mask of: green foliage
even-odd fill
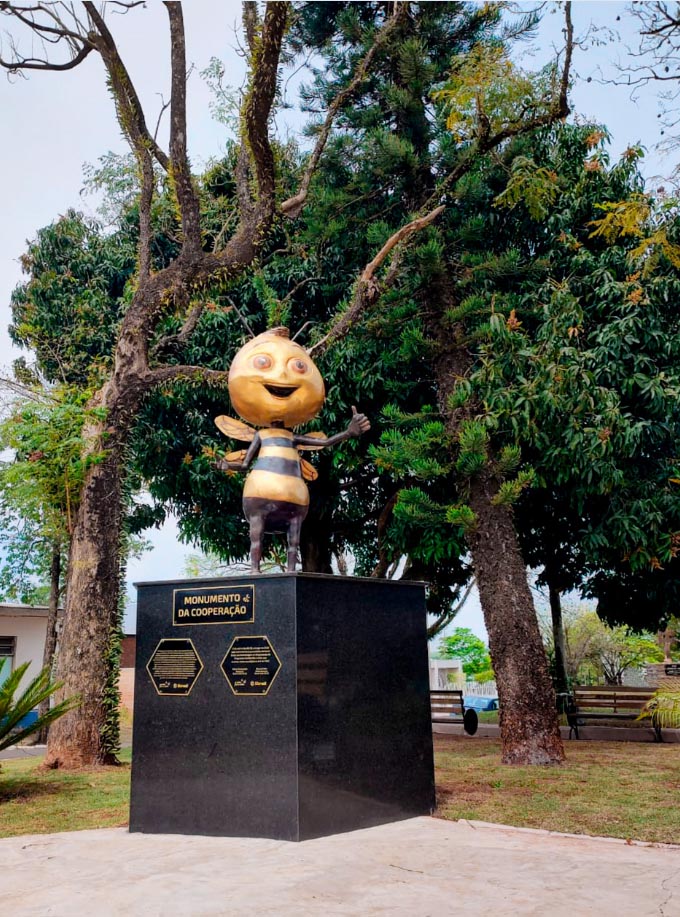
[[[15,403],[13,412],[0,426],[0,445],[15,452],[14,459],[0,464],[0,491],[5,506],[24,516],[40,521],[43,536],[62,540],[70,530],[88,468],[102,460],[105,454],[105,441],[100,441],[97,448],[85,449],[83,435],[86,426],[100,423],[106,418],[103,410],[89,405],[90,391],[63,385]]]
[[[559,192],[557,172],[543,167],[538,167],[532,159],[521,155],[513,159],[510,176],[505,189],[496,197],[495,206],[513,208],[522,203],[526,208],[531,218],[535,220],[540,220],[546,217],[557,198]]]
[[[476,517],[471,508],[464,504],[450,505],[446,509],[446,518],[447,522],[460,527],[465,532],[472,530],[476,524]]]
[[[601,601],[602,612],[612,620],[652,626],[670,612],[679,596],[678,537],[680,529],[680,496],[673,482],[680,435],[678,281],[673,258],[658,247],[639,249],[641,241],[662,227],[671,243],[675,240],[677,218],[674,207],[643,194],[637,156],[628,151],[610,167],[604,147],[606,131],[588,124],[557,127],[511,143],[501,164],[485,163],[461,186],[450,234],[450,252],[465,266],[459,282],[462,305],[454,310],[455,333],[473,344],[475,357],[461,392],[456,384],[449,408],[482,405],[478,418],[488,432],[487,463],[482,463],[482,449],[461,456],[459,469],[471,471],[488,468],[502,477],[496,502],[512,504],[526,559],[565,591],[578,586]],[[550,204],[542,218],[520,193],[532,179],[528,163],[550,174]],[[605,212],[610,222],[592,229]]]
[[[515,478],[501,483],[496,495],[492,499],[493,505],[512,505],[517,502],[525,489],[532,486],[536,479],[536,472],[532,469],[527,469],[519,472]]]
[[[458,142],[470,141],[478,134],[481,115],[491,135],[529,116],[534,118],[546,112],[557,86],[557,74],[552,66],[538,74],[525,72],[513,63],[509,46],[498,41],[486,43],[479,43],[466,52],[453,55],[450,76],[445,86],[434,93],[435,100],[443,103],[447,113],[447,127]]]
[[[516,445],[507,445],[502,447],[496,460],[496,469],[499,474],[506,475],[513,473],[519,465],[521,460],[521,449]]]
[[[12,318],[9,335],[17,345],[29,348],[35,353],[42,377],[48,381],[83,386],[98,384],[111,364],[112,347],[118,323],[126,306],[128,287],[136,262],[134,227],[126,223],[114,233],[104,233],[96,222],[88,220],[71,209],[53,224],[39,231],[20,261],[29,280],[15,289],[11,298]]]
[[[108,762],[116,761],[120,750],[120,662],[122,651],[122,641],[123,633],[122,624],[126,594],[124,586],[124,565],[121,567],[121,579],[123,586],[119,592],[119,603],[117,619],[110,625],[105,655],[107,677],[102,695],[102,707],[104,712],[103,725],[100,732],[101,740],[101,747],[103,759]]]
[[[486,465],[488,457],[489,434],[484,424],[478,420],[470,420],[462,423],[458,437],[459,441],[459,454],[456,463],[456,470],[463,476],[471,476],[477,473]]]
[[[458,659],[462,663],[463,671],[466,675],[475,675],[488,672],[491,668],[491,661],[486,644],[469,629],[459,627],[454,629],[450,635],[441,639],[439,650],[441,657]]]
[[[680,690],[675,680],[662,681],[652,697],[645,706],[638,719],[650,719],[654,727],[663,728],[680,728]]]
[[[600,618],[596,612],[585,608],[578,608],[574,610],[566,610],[564,617],[564,626],[567,672],[572,683],[605,682],[611,684],[620,684],[623,673],[628,669],[638,669],[647,663],[663,661],[663,653],[652,635],[644,632],[636,632],[624,625],[610,626]],[[544,639],[551,645],[552,635],[550,627],[543,626]]]
[[[52,683],[49,670],[45,668],[27,684],[23,689],[19,690],[21,681],[31,663],[27,662],[15,668],[0,685],[0,750],[21,742],[32,734],[39,731],[80,704],[78,698],[68,698],[55,705],[45,714],[37,718],[35,722],[27,726],[19,726],[20,721],[43,701],[48,699],[61,687],[61,683]],[[5,662],[3,658],[0,662],[0,673]]]

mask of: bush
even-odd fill
[[[16,668],[0,686],[0,750],[21,742],[30,735],[47,726],[81,703],[76,696],[63,700],[33,722],[24,726],[20,725],[21,721],[35,708],[60,688],[62,683],[52,683],[49,668],[43,669],[17,697],[16,695],[21,681],[31,662],[26,662]],[[5,660],[0,660],[0,675]]]

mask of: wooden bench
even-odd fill
[[[430,690],[431,714],[432,723],[453,724],[462,723],[465,732],[470,735],[474,735],[478,727],[478,718],[477,713],[473,708],[464,709],[463,694],[461,690]]]
[[[569,739],[574,732],[576,740],[579,738],[579,726],[585,720],[636,720],[654,693],[652,689],[624,686],[576,686],[566,706],[567,721],[570,728]],[[661,728],[652,721],[651,725],[654,731],[656,741],[662,741]]]

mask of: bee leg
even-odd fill
[[[264,517],[258,513],[252,513],[249,519],[250,527],[250,538],[251,544],[250,548],[251,572],[256,573],[260,573],[260,564],[262,556],[262,542],[264,533],[265,523]]]
[[[288,545],[287,558],[287,572],[295,572],[297,562],[300,539],[301,528],[303,517],[295,517],[290,520],[287,536]]]

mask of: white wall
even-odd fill
[[[429,662],[430,670],[430,689],[446,689],[450,687],[449,682],[449,674],[454,678],[464,678],[462,669],[462,665],[459,660],[451,659],[441,659],[431,658]]]
[[[31,608],[27,606],[0,606],[0,636],[16,638],[14,659],[12,661],[13,669],[25,662],[31,663],[22,682],[23,687],[37,675],[42,667],[47,618],[47,610],[42,608]]]

